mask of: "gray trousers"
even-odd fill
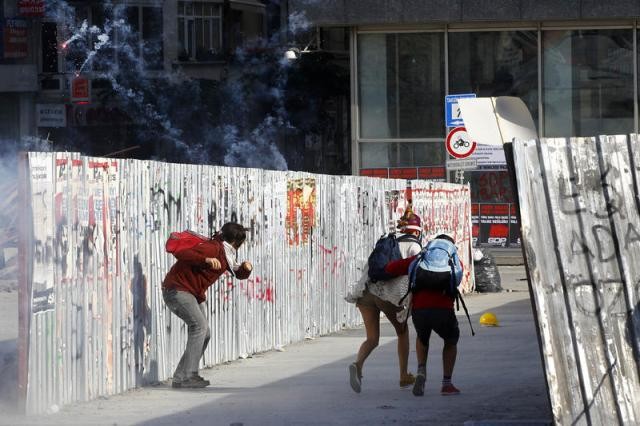
[[[163,298],[167,307],[187,324],[188,328],[188,338],[186,348],[173,375],[173,381],[182,381],[198,373],[199,362],[210,340],[210,330],[205,313],[205,303],[198,304],[196,298],[190,293],[173,289],[163,289]]]

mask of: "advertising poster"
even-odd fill
[[[510,204],[482,204],[480,207],[481,222],[480,227],[480,242],[495,246],[505,247],[509,239],[509,228]]]

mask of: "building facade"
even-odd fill
[[[35,49],[36,37],[29,16],[33,13],[20,2],[5,0],[0,2],[0,146],[0,152],[7,141],[34,135],[35,119],[35,99],[37,92],[37,61]]]
[[[155,107],[161,102],[168,103],[169,93],[159,93],[167,88],[159,84],[170,75],[177,75],[197,81],[202,88],[227,77],[230,67],[230,52],[247,42],[266,35],[265,3],[255,0],[219,0],[183,1],[135,0],[131,1],[115,1],[110,8],[100,1],[60,2],[35,19],[32,25],[37,42],[34,47],[37,60],[38,81],[36,116],[38,123],[35,133],[41,138],[51,140],[54,146],[94,155],[109,155],[120,152],[136,158],[166,157],[161,144],[152,142],[146,144],[139,142],[146,125],[143,112],[137,115],[123,106],[123,92],[130,91]],[[108,44],[100,49],[101,36],[108,37]],[[59,121],[50,120],[47,114],[59,115]],[[156,115],[167,114],[166,109],[156,111]],[[81,30],[84,21],[90,30]]]
[[[638,132],[638,22],[640,3],[616,0],[605,3],[588,0],[561,1],[499,0],[442,2],[437,0],[416,1],[358,0],[319,2],[291,0],[291,9],[304,14],[316,26],[322,28],[342,27],[350,32],[351,105],[353,173],[364,175],[455,180],[462,177],[446,164],[450,158],[444,143],[451,129],[445,121],[445,96],[470,93],[479,96],[516,96],[522,98],[532,112],[540,137],[592,136],[602,134],[625,134]],[[464,171],[464,181],[471,183],[474,221],[474,235],[478,243],[503,246],[520,244],[512,194],[502,152],[480,147],[468,158],[476,160],[477,169]]]

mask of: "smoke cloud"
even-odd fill
[[[69,72],[79,75],[91,70],[93,75],[109,82],[113,102],[124,110],[133,123],[136,144],[145,148],[152,159],[171,161],[287,170],[287,162],[278,147],[279,141],[293,128],[285,102],[287,84],[291,63],[285,59],[286,46],[281,45],[282,33],[248,42],[234,52],[229,59],[227,76],[219,82],[191,79],[178,69],[155,71],[153,61],[160,57],[162,45],[157,38],[142,41],[141,35],[128,20],[125,5],[103,2],[104,23],[98,25],[79,19],[74,8],[62,0],[47,1],[47,14],[66,29],[67,39],[62,43]],[[311,27],[303,14],[294,13],[289,18],[288,39]],[[68,141],[54,141],[57,149],[78,150],[79,144],[72,138]],[[157,2],[156,6],[161,7],[163,2]]]

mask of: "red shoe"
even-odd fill
[[[450,395],[456,395],[460,394],[460,390],[456,388],[453,384],[446,384],[448,385],[443,385],[441,389],[441,395],[445,396]]]

